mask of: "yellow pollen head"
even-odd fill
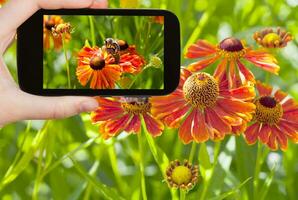
[[[239,39],[233,37],[229,37],[221,41],[217,48],[217,51],[219,55],[228,59],[229,60],[234,59],[232,60],[238,59],[244,56],[246,52],[244,47],[242,43]]]
[[[279,35],[275,33],[271,32],[273,33],[270,33],[266,34],[262,40],[262,43],[269,45],[270,44],[274,44],[278,45],[281,41],[281,39]]]
[[[184,183],[185,184],[189,183],[191,181],[192,175],[191,169],[187,168],[189,167],[182,166],[178,166],[175,168],[174,169],[172,173],[172,177],[171,175],[173,181],[177,184],[179,185]]]
[[[203,72],[199,72],[190,76],[185,82],[183,86],[183,90],[185,99],[193,106],[202,109],[214,106],[217,100],[219,93],[219,87],[217,82],[214,77],[213,77],[208,74]]]
[[[281,105],[274,97],[270,96],[265,96],[261,97],[255,101],[256,109],[255,118],[259,123],[263,123],[271,125],[278,123],[283,114],[283,110]]]
[[[122,107],[127,113],[135,115],[142,114],[144,114],[150,112],[151,106],[151,105],[147,98],[142,98],[138,99],[136,98],[132,98],[136,100],[131,101],[130,99],[123,102],[121,104]]]

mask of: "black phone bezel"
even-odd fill
[[[32,94],[46,96],[78,95],[95,96],[126,96],[130,95],[137,96],[156,96],[169,94],[175,90],[179,84],[180,68],[180,27],[178,19],[175,14],[167,10],[151,9],[69,9],[47,10],[41,9],[32,16],[19,27],[17,31],[17,55],[18,75],[20,88],[24,91]],[[164,33],[164,89],[43,89],[43,15],[101,15],[136,16],[164,16],[165,24]]]

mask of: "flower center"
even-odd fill
[[[55,23],[51,21],[46,21],[45,24],[45,28],[50,31],[52,31],[52,28],[55,27]]]
[[[90,63],[90,67],[94,70],[100,70],[104,68],[105,66],[105,60],[98,56],[94,56],[96,57],[91,58]]]
[[[118,40],[117,42],[120,47],[120,49],[121,51],[126,50],[129,46],[127,42],[123,40]]]
[[[229,37],[221,41],[217,48],[217,50],[218,54],[230,60],[233,59],[238,59],[244,56],[245,52],[245,49],[242,43],[239,39],[233,37]]]
[[[183,88],[184,96],[185,98],[192,106],[197,107],[201,109],[214,106],[217,100],[219,93],[219,87],[217,82],[213,77],[208,74],[203,72],[199,72],[199,73],[191,75],[185,82]]]
[[[281,40],[280,36],[278,34],[274,33],[270,33],[266,34],[262,40],[263,43],[266,44],[279,44]]]
[[[135,115],[142,114],[144,114],[150,112],[151,106],[147,98],[140,99],[134,98],[132,98],[136,100],[133,100],[127,99],[122,103],[121,104],[122,107],[127,113]]]
[[[183,166],[178,166],[176,167],[175,167],[172,173],[172,177],[171,175],[173,182],[174,182],[179,185],[183,184],[187,184],[190,183],[192,177],[192,173],[191,169],[187,168],[189,167]]]
[[[275,98],[270,96],[265,96],[261,97],[255,101],[256,108],[255,119],[260,123],[265,123],[271,125],[278,123],[283,114],[283,112],[281,104],[278,102],[277,102]]]

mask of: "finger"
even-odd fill
[[[107,8],[108,6],[108,1],[106,0],[94,0],[91,6],[91,8],[95,9],[98,8]]]
[[[10,0],[5,6],[1,8],[0,13],[0,38],[15,30],[25,21],[32,15],[40,8],[48,9],[71,8],[84,8],[89,7],[93,4],[93,0],[51,0]]]
[[[44,97],[36,96],[24,93],[18,101],[22,103],[21,107],[23,114],[19,117],[22,119],[57,119],[69,117],[84,112],[89,112],[95,110],[98,106],[98,102],[94,98],[88,97]]]

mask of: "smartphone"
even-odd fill
[[[171,12],[166,10],[144,9],[71,9],[45,10],[41,9],[20,26],[17,31],[17,53],[18,75],[20,87],[23,91],[36,95],[49,96],[74,95],[103,96],[147,96],[166,95],[175,90],[179,83],[180,65],[180,30],[178,18]]]

